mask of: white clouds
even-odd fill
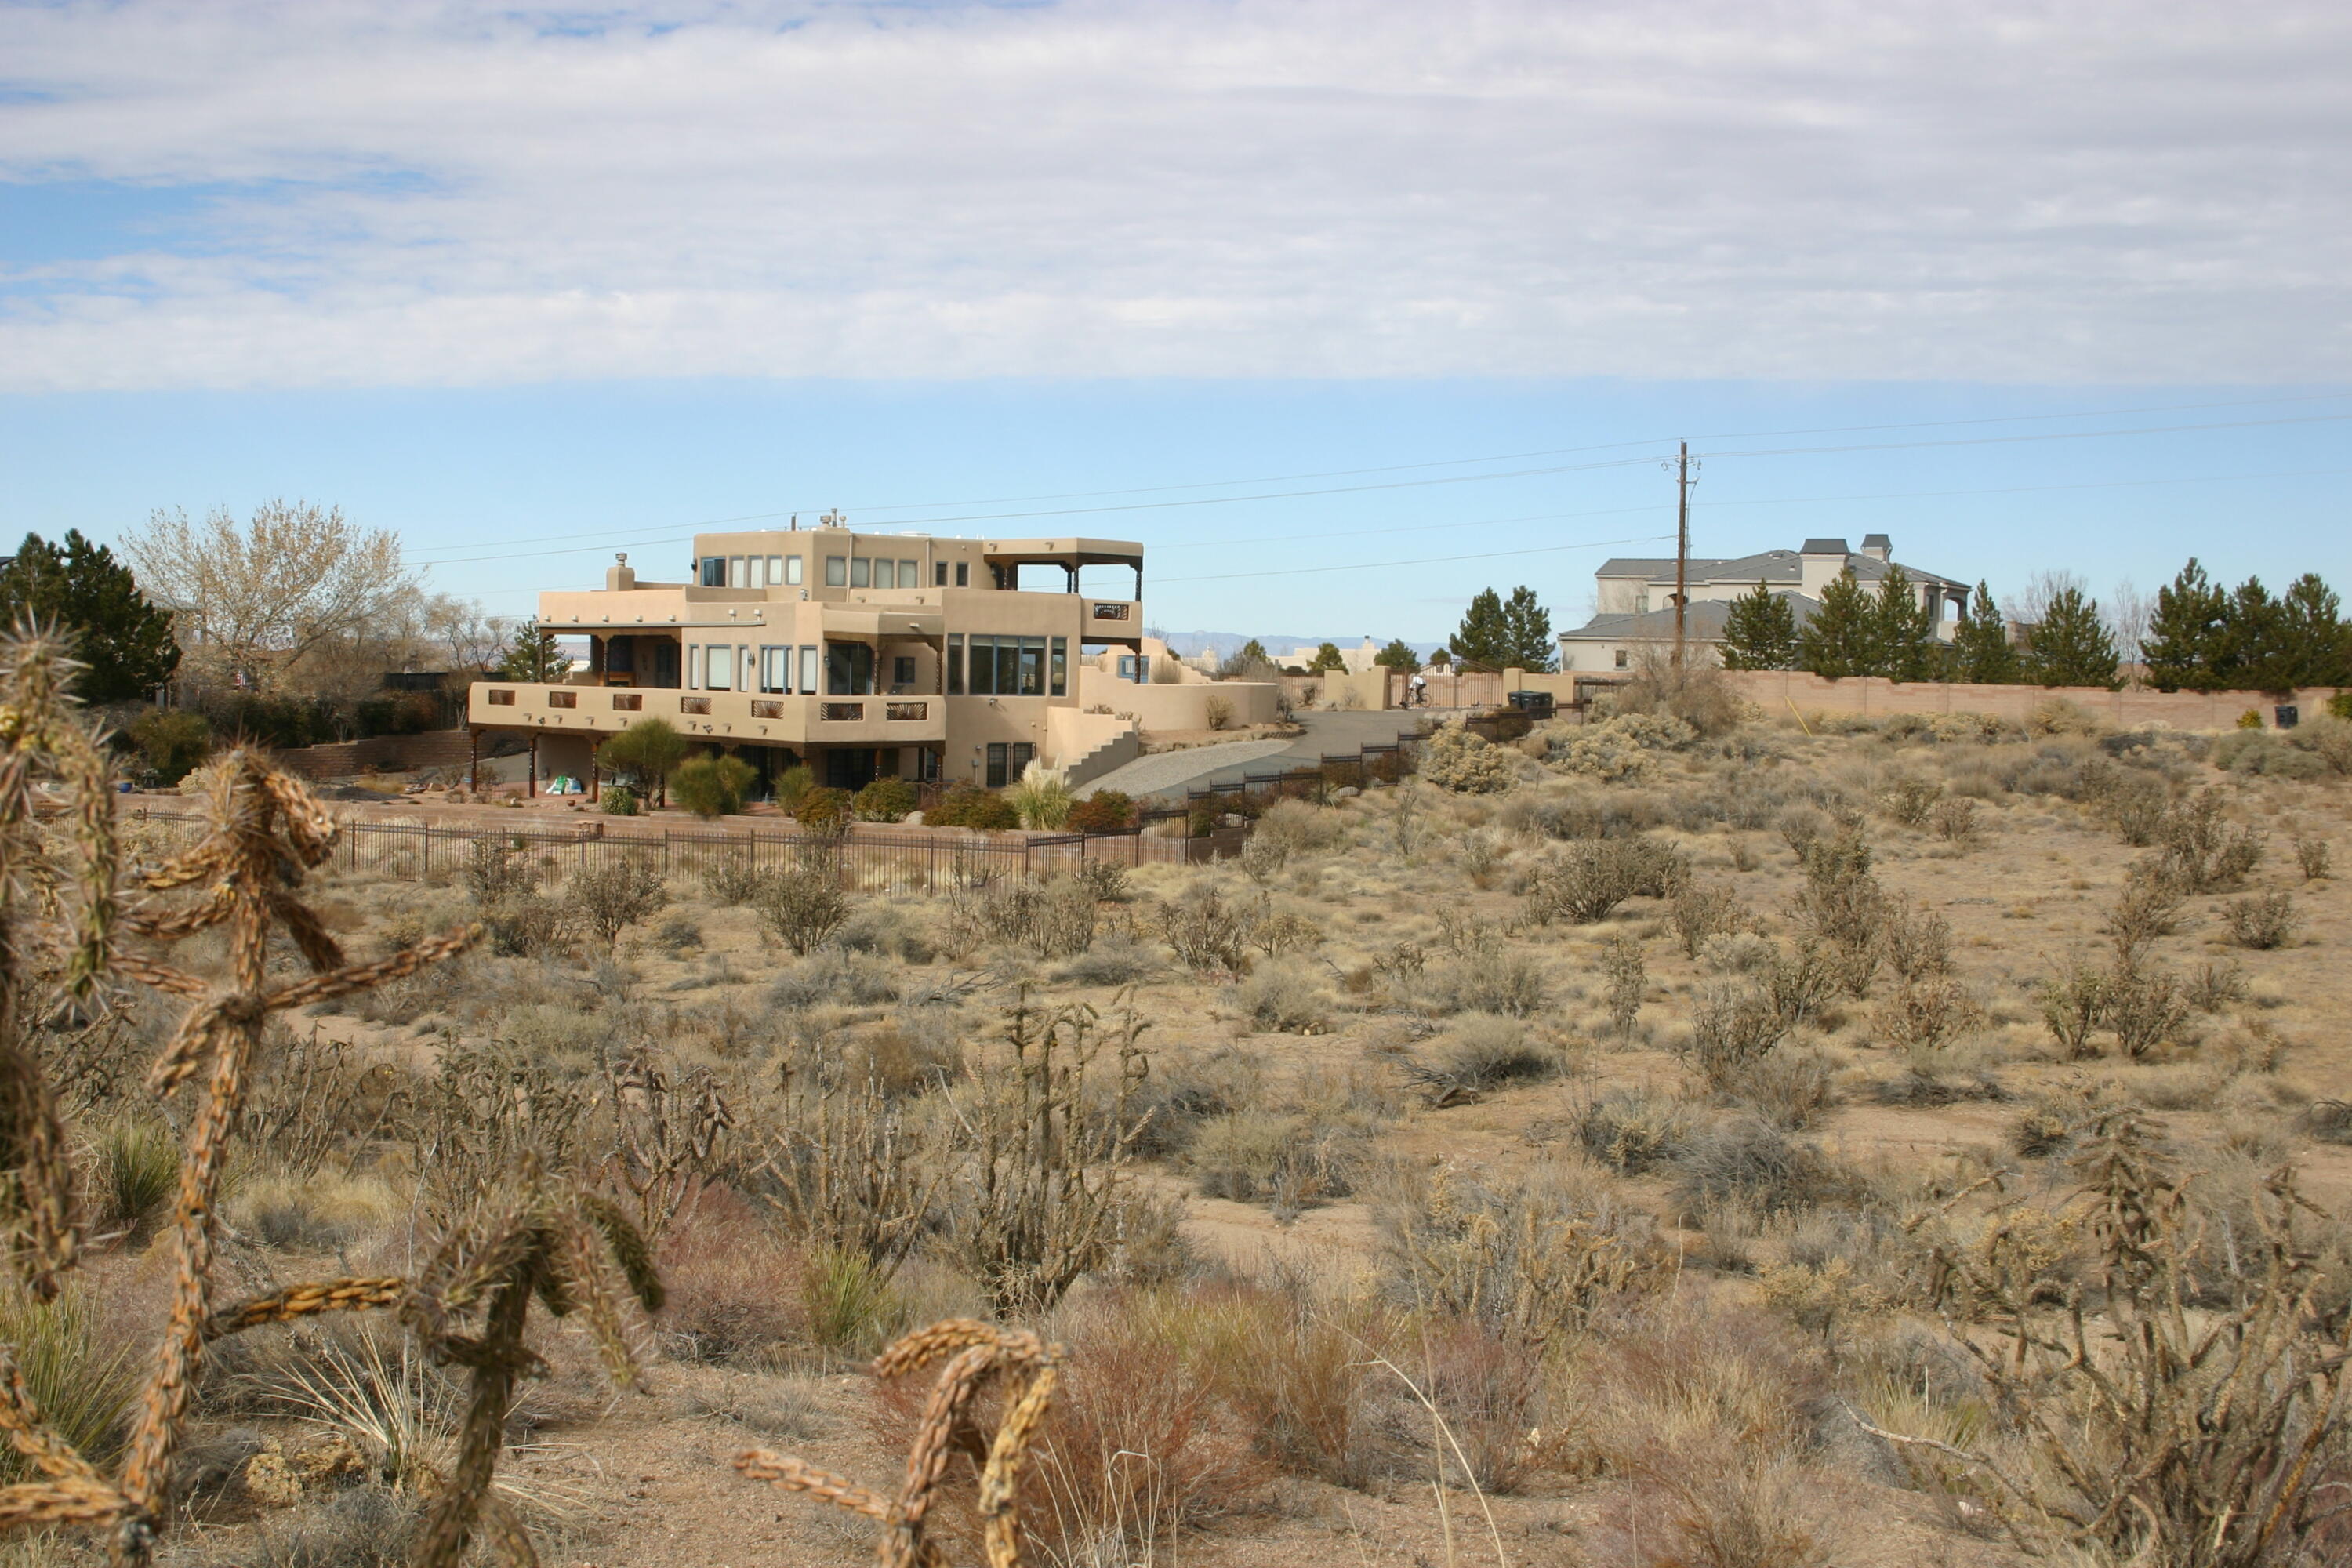
[[[2340,167],[2352,107],[2341,86],[2352,22],[2339,6],[2038,5],[1088,5],[1016,10],[713,5],[646,13],[592,35],[534,30],[507,12],[389,1],[277,6],[211,2],[0,10],[0,174],[257,186],[189,242],[0,272],[0,387],[481,383],[605,376],[1563,375],[2150,381],[2344,379],[2352,368],[2352,228]]]

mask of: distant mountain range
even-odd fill
[[[1360,645],[1364,633],[1344,636],[1313,636],[1267,633],[1247,634],[1216,631],[1159,631],[1178,656],[1187,658],[1210,650],[1222,659],[1238,653],[1253,637],[1270,651],[1286,652],[1297,647],[1314,647],[1328,640],[1343,648]],[[1407,642],[1423,658],[1442,645],[1436,642]],[[1385,647],[1387,638],[1377,639]]]

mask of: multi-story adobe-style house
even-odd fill
[[[1685,637],[1689,644],[1712,646],[1721,640],[1731,602],[1752,593],[1759,584],[1788,601],[1800,627],[1810,618],[1825,586],[1847,570],[1870,589],[1894,570],[1902,570],[1921,603],[1932,612],[1938,637],[1952,637],[1971,589],[1962,583],[1893,561],[1891,539],[1886,533],[1865,534],[1859,551],[1851,551],[1844,538],[1809,538],[1799,550],[1773,549],[1738,558],[1693,558],[1685,563],[1688,602],[1685,616]],[[1611,558],[1596,571],[1595,615],[1586,626],[1558,634],[1563,671],[1623,670],[1631,667],[1639,647],[1670,643],[1674,635],[1675,558]]]
[[[593,748],[639,720],[661,716],[688,737],[739,754],[766,776],[804,763],[821,784],[854,789],[878,776],[1000,786],[1017,780],[1030,761],[1065,767],[1129,735],[1160,694],[1147,682],[1141,603],[1143,546],[1130,542],[1075,538],[988,541],[853,531],[831,519],[817,528],[698,534],[688,582],[647,582],[621,557],[600,591],[543,592],[537,616],[543,629],[589,644],[586,665],[551,685],[486,679],[472,686],[467,718],[477,729],[520,731],[530,736],[535,780],[591,776]],[[1133,672],[1123,691],[1109,687],[1120,667]]]

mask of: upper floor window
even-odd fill
[[[783,646],[763,646],[760,651],[760,689],[764,692],[784,693],[791,691],[791,677],[792,649]]]
[[[960,588],[969,586],[970,565],[968,562],[958,562],[955,566],[955,585]]]
[[[783,558],[783,575],[781,581],[789,585],[799,585],[803,580],[803,558],[796,554]]]
[[[874,563],[870,558],[854,557],[849,563],[849,587],[861,588],[873,586],[872,571]],[[884,562],[886,567],[889,564]]]
[[[720,690],[731,689],[735,683],[735,648],[725,645],[711,645],[706,649],[703,683],[706,689]]]
[[[947,585],[949,567],[948,563],[942,561],[935,563],[935,571],[934,585],[943,587]]]
[[[698,582],[700,586],[714,587],[726,585],[727,561],[724,556],[701,557]]]
[[[911,589],[919,587],[919,563],[912,560],[901,560],[898,563],[897,584],[899,589]]]
[[[835,555],[826,557],[824,584],[829,587],[842,587],[848,585],[848,562],[846,557]]]
[[[746,558],[742,556],[729,557],[728,576],[728,586],[737,588],[748,586]]]

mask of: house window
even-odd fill
[[[893,664],[893,684],[900,688],[911,687],[916,680],[916,659],[908,656],[896,656]]]
[[[704,655],[701,684],[710,690],[731,689],[734,684],[734,648],[724,645],[712,645],[702,650]]]
[[[992,742],[987,745],[985,781],[987,788],[1001,788],[1006,786],[1009,746],[1003,742]]]
[[[872,586],[871,581],[873,563],[870,558],[852,558],[849,563],[849,587],[861,588]]]
[[[945,692],[950,695],[961,695],[964,690],[964,660],[963,639],[961,634],[950,634],[945,640],[946,670],[945,675]]]
[[[784,575],[782,581],[789,585],[798,585],[803,581],[803,558],[796,554],[784,558]]]
[[[764,692],[782,693],[791,691],[791,650],[788,647],[770,645],[761,647],[760,665],[760,689]]]
[[[800,647],[797,690],[803,694],[814,694],[818,690],[820,676],[820,649],[812,644]]]
[[[755,669],[751,647],[745,645],[739,645],[736,650],[736,667],[738,679],[735,689],[748,691],[753,688]]]
[[[912,560],[901,560],[898,565],[898,586],[901,589],[911,589],[919,587],[919,563]]]
[[[1040,696],[1045,694],[1045,638],[1040,637],[1020,638],[1019,694],[1025,696]]]
[[[1118,660],[1118,675],[1119,679],[1146,684],[1149,679],[1150,656],[1120,655]]]
[[[827,556],[825,563],[825,585],[829,587],[841,587],[848,584],[848,563],[845,556]]]
[[[729,560],[728,574],[728,586],[739,588],[748,586],[747,558],[742,556],[730,556]]]
[[[1614,651],[1614,668],[1624,669],[1630,668],[1630,655],[1627,649],[1621,648]]]
[[[993,689],[999,695],[1019,694],[1020,687],[1020,639],[1013,637],[999,637],[995,641],[995,674]]]
[[[1049,694],[1055,698],[1067,695],[1067,638],[1055,637],[1051,640],[1051,650],[1049,667]]]
[[[720,556],[712,556],[700,559],[699,585],[707,587],[725,586],[726,559]]]
[[[958,562],[955,566],[955,586],[961,588],[969,586],[969,562]]]
[[[970,637],[970,693],[975,695],[992,695],[995,693],[994,659],[995,637],[988,636],[975,635]]]
[[[780,555],[771,555],[766,558],[767,562],[765,585],[773,586],[780,585],[783,584],[784,558]]]
[[[1017,742],[1010,746],[1009,771],[1012,778],[1016,781],[1023,777],[1034,756],[1035,748],[1033,744]]]
[[[858,696],[872,693],[875,672],[874,649],[866,643],[826,643],[826,679],[825,694],[829,696]]]
[[[943,587],[947,585],[949,566],[945,561],[935,563],[935,586]]]
[[[703,686],[704,649],[702,645],[689,645],[687,686],[692,689],[698,689]]]

